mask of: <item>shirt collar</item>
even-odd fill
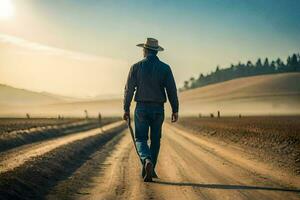
[[[157,59],[159,58],[155,55],[150,54],[145,58],[150,59]]]

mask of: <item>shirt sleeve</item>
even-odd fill
[[[172,108],[172,112],[175,113],[177,113],[179,109],[179,105],[177,93],[177,89],[173,74],[171,68],[168,68],[166,79],[165,85],[167,93],[168,98]]]
[[[125,84],[124,99],[123,103],[124,105],[124,110],[125,112],[129,112],[130,110],[130,106],[134,93],[136,86],[136,78],[134,70],[134,64],[130,69],[128,76],[126,86]]]

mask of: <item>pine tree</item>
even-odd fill
[[[268,68],[270,67],[268,58],[265,58],[265,60],[263,66],[263,74],[265,74],[269,73],[270,69]]]
[[[275,61],[272,61],[269,68],[270,68],[269,73],[275,73],[276,69],[276,65]]]
[[[269,62],[268,58],[265,58],[264,65],[264,67],[269,67]]]
[[[256,63],[256,67],[258,68],[262,67],[262,63],[260,58],[259,58]]]
[[[195,88],[195,79],[196,78],[192,77],[190,79],[190,88]]]
[[[184,89],[189,89],[189,82],[188,81],[184,81]]]
[[[262,74],[263,72],[263,67],[261,59],[259,58],[256,63],[255,66],[255,75]]]
[[[283,72],[284,70],[284,66],[285,68],[283,61],[282,62],[280,58],[279,57],[276,61],[276,72]]]
[[[291,58],[290,65],[291,71],[296,71],[298,63],[298,59],[296,54],[293,54]]]

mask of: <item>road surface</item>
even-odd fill
[[[154,183],[143,183],[140,173],[141,167],[132,144],[128,131],[116,146],[112,154],[107,158],[105,162],[107,166],[104,171],[93,177],[91,182],[88,187],[83,187],[73,198],[78,199],[171,199],[186,199],[190,200],[195,199],[270,199],[300,199],[300,184],[299,177],[293,177],[264,164],[250,159],[241,151],[227,146],[212,142],[178,129],[166,124],[164,128],[157,170],[159,179],[154,179]]]

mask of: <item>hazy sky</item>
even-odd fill
[[[146,0],[129,1],[73,0],[0,0],[0,82],[18,87],[40,91],[45,91],[74,96],[90,96],[100,94],[119,94],[123,92],[124,85],[130,65],[142,58],[142,50],[134,45],[144,41],[146,37],[155,37],[166,50],[158,55],[164,61],[171,65],[178,85],[181,86],[183,82],[191,76],[197,76],[201,73],[209,73],[218,65],[225,67],[240,61],[255,60],[259,57],[284,58],[291,53],[300,52],[300,0],[232,0],[158,1]]]

